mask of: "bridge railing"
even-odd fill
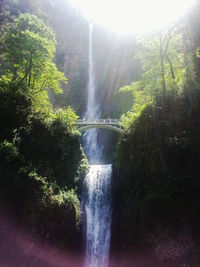
[[[109,119],[95,119],[97,120],[93,119],[95,120],[89,119],[77,119],[75,123],[75,124],[80,125],[96,124],[105,124],[116,125],[122,120],[116,119],[111,119],[107,118]]]

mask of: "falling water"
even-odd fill
[[[83,199],[83,206],[85,213],[85,226],[86,230],[85,237],[86,252],[85,261],[85,267],[107,267],[108,265],[109,250],[110,244],[110,235],[111,213],[111,192],[110,188],[111,182],[111,165],[90,165],[90,170],[85,179],[85,184],[86,190]],[[95,81],[93,65],[93,26],[91,23],[89,26],[89,72],[88,95],[87,110],[85,115],[86,119],[97,119],[99,116],[99,109],[95,97]],[[88,130],[84,135],[84,145],[87,157],[88,157],[90,164],[96,164],[99,160],[99,154],[100,148],[97,141],[97,128],[92,130]]]
[[[108,261],[110,241],[110,235],[111,211],[110,204],[111,192],[110,188],[111,170],[111,165],[93,165],[90,167],[90,171],[86,178],[87,190],[85,202],[85,207],[87,227],[86,232],[86,259],[85,266],[90,267],[105,267],[108,265]]]
[[[98,118],[99,116],[99,110],[98,105],[95,98],[95,80],[93,62],[93,24],[90,24],[89,27],[89,75],[88,92],[87,90],[88,95],[87,110],[85,116],[86,119],[93,120]],[[96,163],[97,160],[99,155],[99,150],[97,146],[97,129],[91,129],[93,130],[86,131],[84,135],[84,144],[87,157],[88,158],[90,163]]]

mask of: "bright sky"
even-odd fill
[[[88,19],[99,23],[105,26],[115,30],[119,32],[143,32],[155,30],[161,28],[169,23],[174,21],[188,10],[190,6],[194,4],[195,0],[70,0]]]

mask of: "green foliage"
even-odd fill
[[[18,149],[14,144],[9,142],[6,140],[1,143],[0,144],[0,149],[1,153],[5,156],[6,160],[8,160],[9,162],[10,158],[15,158],[17,157],[19,153]]]
[[[135,124],[137,120],[140,116],[142,111],[144,110],[147,105],[145,104],[141,105],[137,104],[138,105],[134,105],[131,111],[129,111],[125,114],[121,116],[121,120],[120,124],[124,129],[127,133],[128,132],[132,129],[134,124]]]
[[[77,135],[73,134],[73,130],[71,120],[76,117],[71,108],[53,113],[49,116],[40,112],[23,114],[23,122],[17,118],[20,116],[20,100],[15,106],[4,109],[10,96],[7,92],[7,99],[5,94],[5,103],[2,101],[2,107],[1,119],[5,118],[2,130],[0,132],[0,159],[1,163],[0,168],[0,206],[15,215],[15,210],[18,210],[17,218],[25,224],[29,225],[28,231],[34,234],[37,233],[41,238],[48,234],[50,241],[54,244],[65,243],[66,246],[75,242],[81,218],[80,211],[80,205],[75,188],[80,185],[82,180],[85,176],[88,168],[86,158],[80,146]],[[55,229],[62,219],[64,223],[63,227],[58,230]],[[19,99],[19,91],[15,96],[15,100]],[[45,228],[45,235],[40,229]],[[67,235],[63,242],[63,234]],[[17,113],[13,110],[17,107]],[[8,140],[4,139],[9,136]],[[15,102],[12,99],[11,103]]]
[[[59,193],[60,194],[55,195],[52,200],[57,202],[59,205],[63,205],[64,204],[68,206],[72,209],[75,209],[76,215],[76,226],[78,227],[80,226],[81,218],[80,206],[80,202],[77,196],[77,195],[73,189],[66,191],[61,190]]]
[[[89,165],[88,160],[85,155],[81,147],[82,153],[82,158],[80,162],[79,161],[79,166],[76,173],[74,180],[74,184],[75,183],[77,187],[77,191],[80,196],[82,193],[81,188],[82,190],[82,183],[86,176],[86,175],[89,171]]]
[[[67,109],[64,109],[60,108],[56,110],[53,116],[55,123],[58,122],[59,122],[65,126],[68,132],[75,133],[79,133],[76,130],[75,122],[78,118],[74,111],[71,107],[67,107]]]
[[[56,198],[58,198],[60,204],[65,203],[63,202],[67,202],[70,206],[75,206],[80,207],[80,202],[77,197],[77,195],[76,195],[74,190],[72,188],[71,190],[65,191],[61,191],[59,195],[56,195]]]
[[[7,1],[3,1],[1,9],[1,16],[0,23],[0,27],[6,27],[8,23],[12,23],[14,18],[15,18],[21,14],[22,13],[27,13],[27,12],[32,14],[43,15],[41,11],[42,4],[42,0],[35,0],[34,2],[31,0],[5,0]]]
[[[74,120],[78,118],[71,107],[53,110],[48,97],[49,88],[56,93],[60,93],[62,83],[66,84],[67,80],[62,73],[58,71],[53,61],[56,43],[54,32],[35,16],[28,14],[22,14],[8,27],[4,27],[2,32],[1,39],[2,44],[1,48],[0,85],[0,112],[1,116],[0,133],[0,205],[13,215],[25,225],[29,226],[29,233],[37,234],[41,240],[50,241],[54,244],[63,244],[73,246],[78,238],[78,229],[80,222],[80,203],[78,197],[79,190],[75,190],[80,184],[87,171],[87,161],[79,142]]]
[[[10,141],[13,139],[15,129],[26,126],[29,120],[29,117],[31,113],[31,100],[29,96],[30,95],[26,93],[26,89],[23,90],[17,89],[18,93],[15,92],[16,88],[17,88],[15,84],[15,83],[11,84],[4,84],[4,86],[3,87],[0,83],[0,112],[1,116],[0,131],[0,140],[2,140],[6,139]]]
[[[181,27],[172,26],[171,28],[162,30],[161,32],[158,32],[146,37],[141,37],[138,40],[138,56],[142,63],[143,73],[141,81],[136,84],[134,89],[144,90],[148,94],[152,97],[154,97],[159,94],[163,94],[162,88],[164,82],[166,87],[165,90],[179,90],[179,91],[183,89],[185,68],[184,61],[184,46],[183,33]]]
[[[54,56],[56,43],[53,31],[34,15],[26,14],[21,14],[14,22],[14,24],[3,34],[1,39],[3,46],[1,50],[2,58],[1,71],[3,74],[0,80],[1,84],[6,84],[15,83],[18,88],[24,87],[28,90],[33,101],[37,108],[49,98],[45,89],[51,89],[58,93],[62,92],[60,85],[61,81],[66,84],[67,80],[64,76],[64,74],[58,71],[55,65],[52,61]]]
[[[165,98],[166,94],[169,92],[174,95],[179,95],[183,92],[186,79],[186,60],[187,56],[185,51],[184,34],[183,30],[181,26],[177,26],[157,32],[148,36],[139,36],[137,40],[137,52],[136,56],[141,63],[142,67],[142,76],[140,80],[133,82],[128,86],[121,87],[119,92],[131,92],[133,96],[133,107],[127,114],[122,116],[122,125],[126,131],[130,131],[144,108],[149,105],[155,104],[159,97]],[[161,102],[160,106],[164,106]],[[165,103],[164,99],[162,103]],[[163,107],[156,107],[159,108]]]
[[[131,110],[121,116],[121,120],[122,120],[121,124],[125,130],[126,131],[128,132],[131,128],[131,127],[135,122],[136,120],[140,115],[142,111],[147,105],[152,103],[152,97],[149,95],[144,91],[143,90],[141,91],[138,90],[137,85],[138,82],[134,82],[131,86],[126,86],[120,89],[121,92],[131,91],[133,95],[134,103]]]

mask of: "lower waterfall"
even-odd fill
[[[111,213],[111,179],[112,165],[91,165],[90,170],[88,174],[85,179],[86,191],[84,202],[85,215],[86,223],[86,250],[85,267],[107,267],[108,265],[109,252],[110,242],[110,235]]]

